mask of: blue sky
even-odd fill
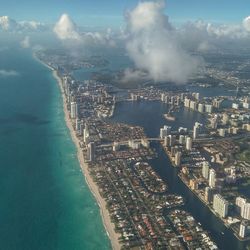
[[[7,15],[17,20],[33,20],[45,22],[54,23],[62,13],[67,13],[79,24],[89,26],[118,26],[122,25],[124,12],[129,9],[133,8],[138,2],[138,0],[41,0],[0,0],[0,16]],[[182,23],[191,20],[203,19],[204,20],[219,23],[240,23],[243,18],[250,15],[250,0],[167,0],[166,14],[170,17],[170,21],[176,24]]]

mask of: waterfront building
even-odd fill
[[[227,200],[226,200],[219,194],[215,194],[213,197],[213,208],[216,213],[222,218],[225,218],[227,216],[228,212],[228,208],[229,204]]]
[[[160,129],[160,138],[163,139],[164,139],[164,137],[169,135],[171,132],[171,128],[172,127],[168,126],[165,125],[164,127]]]
[[[183,127],[179,127],[178,129],[178,133],[182,134],[186,134],[188,130],[188,129]]]
[[[78,106],[76,102],[71,102],[71,106],[70,113],[71,119],[76,119],[78,116]]]
[[[246,102],[243,102],[243,108],[248,109],[250,108],[250,103]]]
[[[94,161],[95,152],[94,143],[95,142],[91,142],[88,144],[87,151],[87,155],[88,159],[90,162]]]
[[[185,136],[184,135],[180,135],[179,138],[179,144],[184,145],[185,143]]]
[[[133,93],[131,93],[130,96],[132,101],[138,101],[139,97],[139,96]]]
[[[175,153],[175,164],[178,168],[180,166],[181,162],[181,157],[182,153],[179,151]]]
[[[243,220],[240,225],[239,235],[241,238],[245,238],[245,237],[249,236],[250,232],[250,225],[249,221]]]
[[[232,106],[233,109],[239,109],[239,104],[237,103],[233,103]]]
[[[242,208],[241,211],[241,217],[245,219],[250,220],[250,203],[245,203]]]
[[[211,104],[206,104],[205,107],[205,112],[208,113],[212,113],[212,109],[213,111],[212,106]]]
[[[214,99],[213,99],[212,103],[213,107],[217,108],[218,110],[221,106],[222,100]]]
[[[193,139],[197,139],[199,135],[200,129],[202,125],[203,124],[201,124],[197,122],[195,122],[195,124],[193,128]]]
[[[214,188],[216,187],[216,173],[214,169],[210,169],[209,172],[209,187]]]
[[[195,110],[197,109],[197,102],[192,100],[190,102],[190,109]]]
[[[85,127],[83,131],[83,139],[85,144],[87,144],[88,143],[89,133],[88,125],[86,124],[85,123]]]
[[[82,135],[83,134],[84,126],[83,122],[81,122],[80,125],[79,135]]]
[[[210,121],[211,125],[212,130],[213,129],[217,129],[218,123],[218,117],[216,114],[213,118],[212,117]]]
[[[241,214],[241,210],[242,212],[243,207],[246,203],[246,199],[242,197],[237,197],[235,202],[237,211]]]
[[[174,146],[175,142],[175,136],[172,135],[168,135],[169,141],[169,146],[172,146],[170,147]]]
[[[190,151],[192,148],[192,138],[191,137],[187,137],[186,142],[186,149]]]
[[[184,101],[184,107],[189,108],[190,108],[190,99],[189,98],[185,98]]]
[[[204,111],[205,105],[203,103],[199,103],[198,106],[198,112],[203,113],[204,113]]]
[[[170,146],[170,138],[167,136],[165,136],[164,139],[164,146],[166,147]]]
[[[196,92],[192,93],[192,96],[197,100],[201,99],[200,98],[200,93],[199,92]]]
[[[171,96],[170,100],[170,104],[173,105],[174,105],[175,101],[175,97],[173,96]]]
[[[176,101],[176,105],[179,106],[180,104],[180,98],[181,97],[177,96]]]
[[[193,190],[197,190],[198,186],[198,184],[197,180],[193,179],[190,179],[189,184],[190,188]]]
[[[209,187],[206,187],[205,189],[205,193],[204,198],[207,203],[211,203],[213,198],[213,189]]]
[[[76,117],[75,126],[75,130],[77,131],[81,130],[80,129],[81,120],[77,118]]]
[[[161,101],[164,102],[165,102],[165,94],[163,92],[161,95]]]
[[[210,168],[209,167],[209,163],[206,161],[204,161],[202,167],[202,174],[203,178],[207,179],[208,181],[209,177],[209,172]]]

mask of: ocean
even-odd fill
[[[85,181],[77,159],[75,146],[72,141],[64,120],[62,100],[58,85],[50,70],[35,60],[29,50],[4,47],[0,52],[0,202],[0,249],[7,250],[17,249],[24,250],[44,249],[49,250],[59,249],[64,250],[111,249],[111,244],[104,228],[98,206]]]

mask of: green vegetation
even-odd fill
[[[244,161],[248,163],[250,163],[250,142],[249,138],[243,138],[245,139],[241,139],[237,141],[240,147],[240,154],[239,152],[236,156],[236,160],[237,159],[241,161]]]
[[[248,149],[249,150],[244,150],[244,151],[240,153],[236,156],[238,160],[243,161],[250,163],[250,150]]]

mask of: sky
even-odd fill
[[[129,10],[135,7],[139,1],[137,0],[42,0],[0,0],[0,16],[6,15],[19,21],[24,20],[34,20],[49,23],[54,23],[63,13],[67,13],[79,24],[83,26],[100,26],[117,27],[122,25],[124,20],[124,15],[128,9]],[[243,18],[250,15],[250,1],[246,0],[167,0],[166,3],[167,7],[165,12],[169,17],[171,22],[178,25],[185,22],[200,19],[211,22],[218,23],[225,23],[236,24],[241,22]]]

